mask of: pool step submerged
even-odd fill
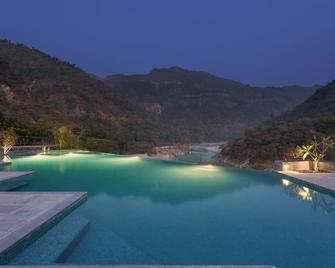
[[[12,259],[9,264],[17,265],[42,264],[50,264],[54,263],[59,262],[66,258],[68,254],[70,254],[71,250],[80,239],[81,237],[88,228],[90,222],[85,218],[76,213],[72,213],[56,225],[40,238]]]
[[[67,263],[76,263],[79,257],[80,259],[80,263],[87,265],[94,263],[98,263],[101,265],[108,265],[112,263],[113,265],[136,264],[142,263],[149,264],[156,264],[160,263],[151,256],[131,243],[112,231],[108,225],[95,222],[92,223],[92,227],[89,231],[88,240],[93,238],[99,241],[99,250],[91,254],[91,252],[87,252],[87,248],[85,244],[79,244],[76,248],[66,260]],[[97,230],[103,230],[103,232],[97,232]]]

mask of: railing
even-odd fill
[[[37,151],[42,150],[42,151],[50,149],[59,149],[59,146],[55,140],[54,137],[50,136],[18,136],[15,145],[9,150],[12,152],[24,152]],[[0,146],[1,154],[4,146]]]
[[[19,136],[17,139],[15,146],[36,146],[53,145],[57,143],[55,140],[56,139],[52,136]]]

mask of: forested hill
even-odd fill
[[[95,138],[102,139],[109,150],[121,151],[136,150],[142,147],[148,147],[160,140],[159,131],[154,118],[132,99],[123,95],[117,91],[111,89],[99,80],[94,78],[78,68],[74,65],[49,56],[35,49],[21,45],[17,45],[5,40],[0,40],[0,110],[2,121],[9,122],[14,121],[18,124],[30,128],[41,122],[51,121],[46,126],[54,124],[62,124],[82,130],[85,138]]]
[[[253,127],[276,116],[280,115],[303,101],[315,91],[315,87],[290,86],[286,87],[254,87],[230,80],[214,76],[206,72],[192,71],[175,66],[170,68],[162,69],[155,69],[145,75],[110,75],[104,81],[114,89],[136,99],[142,104],[145,109],[155,115],[164,126],[172,126],[179,132],[193,140],[204,141],[217,141],[234,138],[243,134],[246,129]]]
[[[223,150],[221,154],[222,159],[229,162],[238,163],[243,163],[248,166],[261,166],[267,162],[269,163],[276,159],[292,158],[292,152],[297,145],[306,144],[312,139],[313,135],[320,137],[325,136],[333,136],[335,139],[335,80],[323,87],[319,89],[311,97],[291,111],[267,124],[248,130],[244,136],[229,143]],[[332,154],[330,158],[334,157]]]

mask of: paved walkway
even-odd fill
[[[335,173],[304,173],[292,171],[281,171],[280,173],[308,183],[319,187],[329,191],[335,192]]]
[[[80,192],[2,192],[0,195],[0,262],[5,258],[9,250],[10,250],[39,230],[50,223],[58,216],[67,211],[86,198],[86,193]]]
[[[7,180],[15,179],[19,177],[25,176],[33,173],[33,171],[0,171],[0,182],[9,181]]]

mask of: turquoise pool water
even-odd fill
[[[311,267],[335,267],[335,228],[334,197],[293,183],[276,174],[223,167],[206,166],[106,154],[97,154],[73,153],[62,155],[41,155],[16,158],[9,169],[18,170],[35,170],[35,174],[26,178],[28,185],[19,189],[21,191],[88,191],[88,200],[75,211],[90,221],[90,228],[78,245],[70,253],[63,263],[76,264],[270,264],[280,267],[306,268]]]

